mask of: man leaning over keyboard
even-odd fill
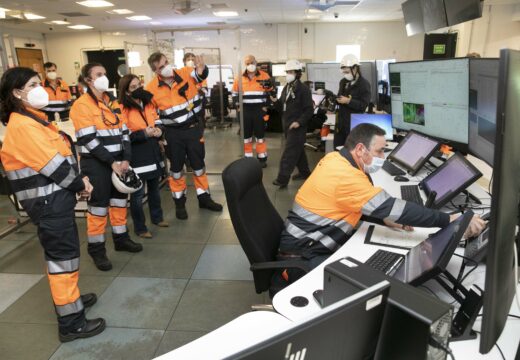
[[[372,124],[360,124],[351,131],[345,143],[345,147],[338,152],[331,152],[322,159],[297,193],[293,206],[285,222],[285,228],[282,233],[278,255],[280,259],[301,258],[308,260],[311,268],[315,267],[343,245],[349,239],[361,219],[413,231],[412,226],[425,227],[445,227],[460,215],[451,215],[393,197],[382,189],[373,185],[370,174],[380,169],[384,161],[384,150],[386,143],[384,130]],[[272,292],[294,281],[302,275],[296,271],[284,271],[274,275]],[[486,223],[475,214],[465,235],[470,236],[478,235],[484,228]]]

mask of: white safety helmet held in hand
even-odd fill
[[[347,54],[342,58],[340,66],[341,68],[346,67],[360,66],[359,65],[359,60],[355,55],[351,54]]]
[[[131,194],[139,190],[143,185],[142,181],[134,170],[129,167],[128,171],[122,176],[118,176],[116,172],[112,172],[112,182],[114,186],[119,192],[127,194]]]
[[[285,71],[301,71],[303,68],[302,64],[297,60],[288,60],[285,65]]]

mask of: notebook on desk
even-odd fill
[[[370,225],[367,231],[367,234],[365,238],[365,244],[389,247],[409,250],[423,241],[438,230],[438,228],[414,228],[412,232],[378,225]]]

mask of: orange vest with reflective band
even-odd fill
[[[242,76],[243,98],[243,104],[266,104],[268,97],[268,92],[272,90],[272,86],[266,87],[264,83],[270,80],[269,75],[265,72],[261,70],[257,70],[256,74],[250,79],[246,70]],[[232,91],[234,97],[238,96],[239,88],[239,79],[235,78]]]
[[[173,84],[170,86],[156,75],[147,85],[145,89],[153,94],[153,103],[159,111],[159,120],[156,122],[157,126],[161,124],[166,126],[183,127],[197,122],[197,118],[194,115],[200,111],[202,107],[202,98],[198,92],[197,83],[203,80],[198,75],[194,69],[190,67],[184,67],[174,71]]]
[[[127,108],[120,104],[121,111],[125,122],[130,131],[130,132],[134,132],[146,129],[148,127],[155,127],[155,120],[159,118],[157,113],[153,104],[148,104],[141,110],[134,108]]]
[[[56,90],[52,88],[49,81],[46,79],[43,85],[45,89],[49,96],[49,105],[41,109],[46,112],[61,112],[70,110],[71,102],[72,97],[68,85],[62,80],[57,80],[57,85]]]

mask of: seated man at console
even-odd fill
[[[400,228],[409,231],[413,230],[412,226],[425,227],[445,227],[460,215],[451,215],[391,196],[381,188],[374,186],[370,174],[380,169],[384,161],[384,150],[386,143],[384,130],[372,124],[360,124],[351,131],[342,150],[329,153],[322,159],[297,193],[292,210],[289,211],[281,237],[279,252],[280,259],[300,257],[309,261],[309,266],[313,269],[348,241],[361,219]],[[465,236],[474,236],[482,232],[486,223],[475,214]],[[277,275],[287,284],[297,279],[301,274],[285,271]]]

